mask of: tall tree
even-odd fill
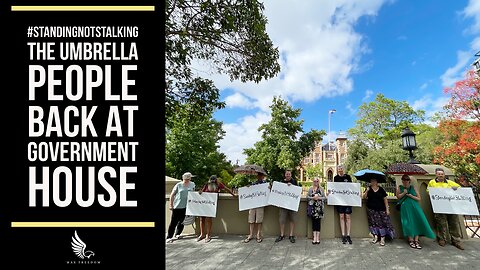
[[[471,70],[466,73],[465,78],[455,83],[453,87],[449,87],[445,88],[444,92],[450,95],[450,99],[448,103],[445,107],[448,116],[455,119],[471,119],[476,121],[480,121],[480,76],[473,70]]]
[[[196,118],[193,120],[189,117],[190,105],[188,104],[180,107],[179,113],[172,121],[172,127],[167,129],[166,136],[166,174],[179,179],[183,173],[188,171],[197,176],[194,180],[198,186],[207,181],[208,177],[213,174],[220,175],[223,170],[230,170],[231,166],[226,160],[226,156],[218,151],[219,148],[218,143],[223,137],[225,133],[222,129],[222,123],[213,119],[211,114],[206,116]]]
[[[411,125],[423,121],[425,112],[421,110],[413,110],[406,101],[398,101],[386,98],[383,94],[378,94],[373,102],[363,103],[359,108],[357,120],[354,127],[348,130],[350,135],[363,141],[376,150],[381,147],[383,142],[400,138],[401,131],[408,125]]]
[[[262,166],[267,172],[270,178],[274,180],[282,179],[286,169],[290,169],[294,174],[301,160],[313,150],[315,145],[315,141],[320,141],[326,133],[324,130],[318,131],[314,129],[304,134],[303,125],[303,120],[297,120],[301,113],[301,109],[294,109],[284,100],[279,97],[274,97],[271,107],[271,120],[266,124],[261,125],[258,130],[262,133],[262,140],[256,142],[253,148],[244,149],[244,152],[247,156],[247,163],[254,163]]]
[[[165,48],[166,64],[166,103],[167,127],[171,124],[170,120],[179,112],[181,104],[190,103],[190,117],[201,116],[224,107],[224,103],[219,100],[219,92],[211,80],[201,77],[192,67],[192,63],[198,60],[210,64],[210,71],[228,74],[231,80],[252,81],[256,82],[276,76],[280,70],[280,66],[278,62],[279,52],[270,39],[266,31],[267,18],[263,15],[264,5],[258,1],[254,0],[245,1],[241,0],[166,0]]]
[[[439,122],[439,129],[443,136],[443,141],[435,149],[434,154],[437,162],[451,168],[458,174],[468,174],[472,180],[480,180],[480,76],[472,70],[466,73],[465,78],[455,83],[453,87],[445,89],[445,93],[450,95],[449,103],[445,107],[445,117]]]

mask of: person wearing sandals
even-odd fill
[[[296,217],[297,212],[292,210],[281,208],[279,208],[279,215],[280,231],[281,235],[276,238],[275,242],[279,242],[283,240],[284,238],[285,224],[286,222],[288,216],[290,220],[290,232],[289,239],[291,243],[295,243],[294,229],[295,225]],[[286,170],[285,173],[285,177],[282,183],[284,183],[290,186],[291,185],[298,185],[296,180],[292,178],[292,174],[290,170]]]
[[[255,227],[257,227],[257,231],[256,242],[261,243],[263,239],[261,233],[262,224],[264,215],[264,207],[260,207],[258,208],[254,208],[249,210],[248,223],[249,221],[249,232],[250,232],[248,236],[244,241],[246,243],[250,242],[253,238],[253,234]],[[261,172],[257,172],[257,179],[252,185],[262,184],[267,183],[264,179],[265,175]]]
[[[373,237],[372,244],[379,242],[381,246],[385,246],[385,236],[393,239],[395,234],[394,230],[389,214],[390,214],[387,197],[387,193],[382,187],[378,185],[378,181],[372,178],[370,181],[370,186],[364,191],[363,197],[366,201],[367,212],[369,229]]]
[[[342,243],[345,244],[347,243],[352,244],[352,241],[350,236],[351,226],[351,222],[352,206],[347,206],[337,205],[336,208],[339,215],[340,225],[342,236]],[[344,173],[345,169],[343,165],[339,165],[337,168],[338,174],[334,177],[333,182],[352,182],[351,176]]]
[[[458,215],[450,214],[434,213],[434,217],[436,226],[436,237],[440,246],[444,247],[446,245],[447,229],[449,234],[452,245],[456,247],[461,250],[464,250],[461,240],[462,236],[460,231]],[[461,186],[453,181],[446,179],[445,173],[442,168],[436,168],[435,170],[436,178],[429,181],[427,188],[427,192],[429,192],[429,188],[451,188],[455,190]]]
[[[212,175],[209,180],[203,187],[199,192],[200,195],[203,191],[204,192],[220,193],[221,190],[225,190],[229,192],[232,196],[236,196],[233,192],[232,190],[227,187],[221,182],[218,179],[216,175]],[[212,217],[200,217],[200,235],[201,236],[197,237],[197,241],[201,241],[205,235],[205,240],[206,244],[207,243],[211,241],[211,231],[213,219]],[[206,224],[206,234],[205,234],[204,233],[204,228]]]
[[[188,191],[194,191],[196,185],[190,179],[194,176],[189,172],[185,172],[182,176],[183,181],[176,184],[172,190],[170,195],[169,208],[172,212],[171,219],[168,230],[166,243],[172,243],[175,239],[179,239],[182,232],[184,228],[183,222],[185,218],[187,201]]]
[[[424,236],[435,240],[435,234],[431,228],[423,211],[419,204],[421,197],[416,186],[411,185],[411,180],[409,175],[405,174],[401,177],[402,185],[397,186],[396,192],[396,196],[401,204],[400,209],[400,215],[403,233],[408,240],[409,246],[413,248],[420,249],[422,248],[419,241],[419,236]]]
[[[312,225],[313,237],[312,244],[320,244],[320,238],[321,220],[324,216],[324,204],[326,197],[323,188],[319,184],[319,177],[314,177],[312,187],[309,188],[307,196],[307,204],[313,206],[311,215]]]

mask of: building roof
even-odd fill
[[[442,168],[447,176],[449,175],[452,176],[455,174],[450,169],[442,165],[428,164],[419,164],[401,163],[397,163],[389,166],[386,172],[388,174],[401,174],[420,175],[424,175],[426,174],[431,175],[435,175],[435,169],[438,168]]]
[[[403,163],[396,163],[389,166],[386,172],[388,174],[400,174],[419,175],[423,175],[429,173],[421,167],[416,165],[417,164]]]
[[[323,151],[334,151],[336,150],[336,146],[333,144],[330,145],[330,150],[328,144],[329,143],[327,143],[323,145],[322,148]]]

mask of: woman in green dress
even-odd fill
[[[436,237],[428,222],[424,213],[418,202],[422,199],[416,186],[411,185],[411,180],[408,174],[402,175],[402,185],[397,187],[396,194],[399,202],[401,203],[400,214],[403,232],[404,236],[407,237],[410,247],[418,249],[422,248],[419,242],[419,236],[424,236],[433,239]]]

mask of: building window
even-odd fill
[[[332,160],[334,157],[332,153],[328,153],[326,158],[329,160]]]

